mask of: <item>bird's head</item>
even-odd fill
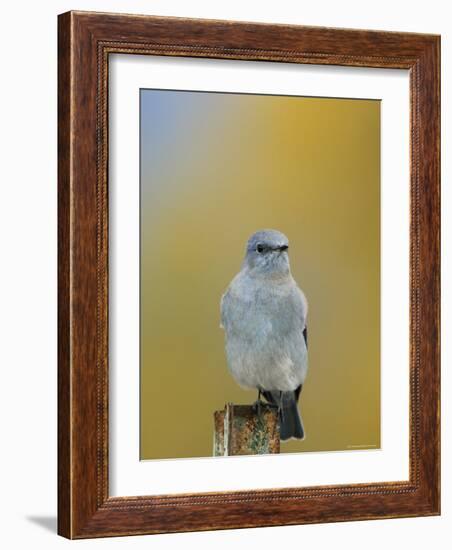
[[[276,230],[269,229],[257,231],[249,239],[247,245],[244,266],[251,270],[257,275],[266,275],[274,277],[288,275],[290,271],[288,252],[288,248],[289,244],[288,239],[284,234]]]

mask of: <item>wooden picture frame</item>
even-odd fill
[[[440,301],[440,137],[439,109],[440,37],[432,35],[340,29],[81,12],[69,12],[59,16],[58,107],[58,233],[58,533],[69,538],[81,538],[402,517],[436,515],[440,513],[440,361],[439,357]],[[108,61],[111,53],[178,56],[403,69],[409,70],[411,119],[410,286],[410,481],[227,492],[133,497],[110,497],[108,489],[108,202]]]

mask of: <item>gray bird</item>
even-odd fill
[[[245,388],[255,388],[258,392],[257,404],[259,409],[261,394],[271,405],[278,407],[280,422],[280,436],[282,440],[292,438],[303,439],[305,434],[297,404],[308,369],[307,334],[306,320],[308,307],[306,298],[291,275],[288,254],[288,238],[277,230],[263,230],[255,233],[248,240],[245,257],[241,270],[234,278],[221,299],[221,325],[225,330],[226,341],[225,345],[228,367],[233,377],[239,385]]]

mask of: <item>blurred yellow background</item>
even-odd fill
[[[281,452],[344,450],[352,448],[378,448],[380,444],[380,101],[149,90],[140,91],[141,120],[141,459],[212,456],[213,412],[231,401],[237,404],[253,403],[257,393],[239,388],[227,371],[219,305],[221,296],[241,265],[248,237],[259,228],[275,228],[289,236],[292,274],[308,298],[309,372],[299,401],[307,439],[282,443]]]

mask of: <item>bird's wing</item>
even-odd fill
[[[306,347],[308,346],[307,323],[308,303],[304,294],[298,286],[297,291],[298,298],[297,303],[298,303],[297,312],[299,315],[301,323],[303,336],[305,341]]]
[[[308,334],[306,321],[306,317],[304,316],[303,315],[302,321],[304,324],[304,328],[302,332],[306,347],[307,350],[308,348]],[[303,386],[301,383],[294,391],[295,401],[298,403],[301,392]],[[307,305],[306,299],[305,299],[303,294],[304,302]],[[307,310],[306,308],[306,312],[307,314]]]
[[[295,396],[295,400],[298,402],[301,392],[303,386],[301,383],[294,391]]]
[[[228,288],[222,296],[220,302],[220,320],[221,318],[220,324],[220,328],[225,328],[225,322],[227,303],[229,295],[229,290]]]

